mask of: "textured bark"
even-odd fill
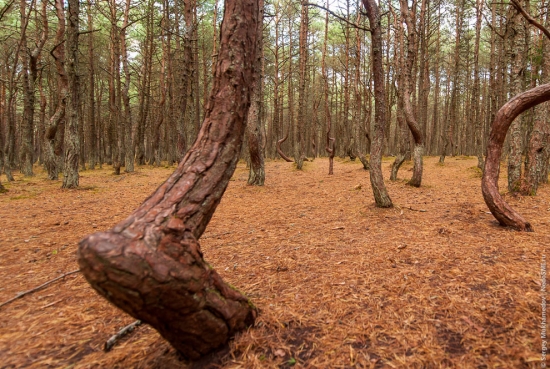
[[[78,56],[79,20],[79,0],[68,0],[68,11],[67,44],[67,63],[68,89],[67,114],[66,112],[65,137],[64,142],[65,146],[64,165],[64,175],[62,188],[77,188],[79,185],[79,166],[80,144],[78,129],[80,122],[79,116],[80,112],[79,105],[79,85],[77,72],[78,70]]]
[[[371,143],[370,160],[370,178],[376,204],[376,206],[384,208],[392,207],[393,205],[385,186],[381,166],[382,153],[384,137],[384,131],[386,123],[386,98],[382,60],[381,20],[378,7],[374,0],[363,0],[364,5],[369,19],[371,32],[371,47],[372,51],[373,67],[372,71],[373,75],[375,95],[375,118],[373,136]]]
[[[532,196],[536,195],[539,184],[543,181],[545,174],[545,168],[549,166],[548,155],[550,147],[550,128],[545,120],[545,113],[547,113],[547,109],[545,106],[541,106],[537,108],[537,118],[534,124],[533,130],[531,134],[527,155],[525,174],[522,183],[520,191],[523,195]]]
[[[252,85],[258,10],[258,3],[254,0],[226,0],[221,33],[221,43],[212,91],[205,119],[196,141],[169,179],[125,220],[110,231],[89,236],[80,242],[78,257],[81,270],[94,288],[110,301],[134,317],[151,325],[179,351],[187,358],[196,359],[224,345],[234,333],[252,324],[256,315],[256,310],[243,295],[224,283],[216,272],[203,260],[198,241],[217,207],[235,169],[242,144]]]
[[[482,191],[484,199],[491,212],[501,225],[508,226],[523,231],[533,231],[531,225],[518,213],[507,204],[500,194],[498,188],[498,181],[500,166],[500,159],[502,152],[502,147],[509,128],[514,119],[520,114],[526,110],[544,102],[550,100],[550,84],[545,84],[522,93],[516,96],[506,103],[497,113],[490,132],[485,167],[482,180]]]
[[[263,59],[263,17],[264,7],[263,0],[259,0],[259,10],[257,35],[256,58],[254,67],[256,72],[253,90],[251,97],[251,103],[248,114],[247,131],[248,145],[250,157],[250,164],[248,184],[251,185],[263,186],[265,181],[265,174],[264,159],[262,147],[262,134],[260,114],[262,91],[262,84],[263,76],[261,72]]]

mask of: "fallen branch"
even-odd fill
[[[427,212],[427,210],[421,209],[415,209],[409,206],[408,209],[412,211],[423,212]]]
[[[56,281],[65,277],[69,275],[74,274],[80,271],[80,269],[78,269],[70,272],[68,272],[45,283],[39,286],[27,291],[21,292],[15,296],[15,297],[0,304],[0,308],[24,296],[39,290],[51,284]]]
[[[107,341],[106,342],[104,346],[104,350],[105,352],[109,352],[119,340],[125,336],[133,331],[134,331],[134,329],[142,324],[142,320],[136,320],[136,321],[122,328],[119,332],[114,335]]]

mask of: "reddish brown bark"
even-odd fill
[[[531,224],[525,220],[522,216],[509,206],[499,193],[498,184],[500,165],[500,159],[502,152],[502,148],[506,135],[511,124],[517,116],[526,110],[544,102],[550,100],[550,84],[546,84],[531,89],[516,96],[507,102],[497,113],[494,121],[492,125],[487,148],[487,154],[485,168],[482,180],[482,192],[486,203],[492,213],[501,225],[508,226],[523,231],[533,231]]]
[[[90,284],[107,299],[134,317],[151,325],[179,351],[187,358],[196,359],[224,345],[235,332],[252,324],[257,313],[246,297],[223,282],[220,277],[203,259],[198,241],[217,207],[235,169],[241,149],[252,85],[258,11],[258,2],[254,0],[226,0],[221,33],[221,44],[212,91],[204,122],[195,142],[168,180],[126,219],[107,232],[91,235],[80,242],[78,256],[80,267]]]

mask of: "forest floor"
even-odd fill
[[[542,186],[537,197],[506,197],[510,204],[533,224],[535,233],[522,233],[499,227],[483,201],[475,158],[448,157],[444,165],[437,164],[437,158],[427,156],[422,188],[407,187],[411,164],[402,166],[398,182],[386,182],[395,209],[376,209],[367,173],[358,162],[336,159],[333,177],[327,175],[328,159],[306,162],[304,171],[296,171],[291,163],[267,161],[265,187],[247,187],[247,169],[240,163],[218,209],[200,242],[206,259],[229,282],[247,294],[261,311],[256,326],[234,338],[228,350],[207,367],[220,368],[541,368],[541,266],[550,238],[550,186]],[[108,169],[83,171],[80,190],[62,190],[60,182],[50,182],[38,168],[35,178],[16,177],[15,183],[5,183],[9,191],[0,195],[0,303],[78,267],[75,255],[78,241],[87,234],[112,227],[140,204],[175,168],[140,167],[135,173],[116,176]],[[0,308],[0,368],[187,368],[186,362],[149,326],[140,326],[109,353],[102,351],[106,339],[135,320],[109,304],[92,290],[80,273],[75,273]],[[387,177],[392,158],[386,158],[382,167]],[[501,178],[501,190],[505,188],[505,178]]]

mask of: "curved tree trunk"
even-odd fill
[[[550,83],[531,89],[516,96],[507,102],[497,113],[490,132],[484,173],[482,179],[482,191],[484,199],[491,212],[501,225],[508,226],[523,231],[533,231],[532,226],[518,213],[508,205],[499,193],[498,184],[500,165],[500,159],[502,152],[502,148],[506,135],[511,124],[517,116],[526,110],[544,102],[550,100]]]
[[[362,0],[364,4],[370,24],[372,42],[371,42],[373,62],[373,75],[375,95],[375,117],[373,137],[371,144],[370,161],[370,178],[377,207],[387,208],[393,206],[392,202],[387,192],[384,182],[381,165],[384,135],[384,129],[386,122],[386,98],[382,60],[382,47],[381,20],[378,6],[374,0]]]
[[[134,317],[151,325],[180,352],[187,358],[196,359],[224,345],[234,333],[252,324],[257,313],[246,297],[222,281],[220,277],[203,259],[198,241],[217,207],[235,169],[242,144],[252,85],[258,11],[258,2],[254,0],[226,0],[221,33],[221,44],[212,91],[204,122],[195,143],[182,160],[175,172],[136,210],[126,219],[107,232],[93,234],[80,242],[78,256],[80,268],[90,284],[107,299]]]
[[[287,162],[293,162],[293,160],[284,153],[281,148],[282,143],[286,141],[288,138],[288,133],[287,131],[287,135],[282,138],[283,139],[278,140],[276,145],[276,149],[279,155]]]

